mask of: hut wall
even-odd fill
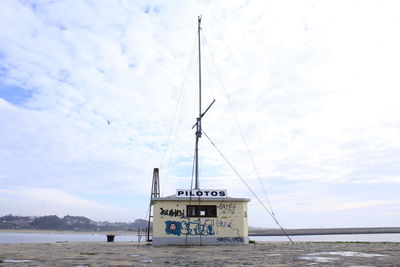
[[[160,200],[154,202],[153,245],[215,245],[219,244],[230,245],[248,244],[247,202],[248,201],[229,201],[224,199],[224,201],[193,201],[184,200],[166,201]],[[216,206],[216,217],[188,217],[187,205],[198,206]]]

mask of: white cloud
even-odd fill
[[[302,187],[300,198],[305,201],[322,203],[322,195],[314,195],[312,189],[324,183],[324,200],[333,212],[339,212],[338,207],[353,207],[351,203],[367,203],[380,200],[384,208],[393,200],[392,187],[398,185],[400,148],[398,74],[400,55],[398,50],[400,39],[395,33],[399,25],[396,12],[399,3],[392,1],[380,3],[366,1],[343,2],[301,1],[204,1],[168,2],[160,1],[80,2],[58,1],[53,3],[41,2],[14,1],[0,3],[0,85],[16,85],[32,92],[33,97],[20,106],[0,99],[0,120],[2,124],[0,135],[0,181],[4,190],[46,188],[72,194],[96,195],[99,199],[105,194],[122,192],[147,201],[153,169],[159,165],[177,102],[183,100],[164,163],[161,167],[161,179],[166,195],[175,193],[174,188],[190,186],[194,133],[190,129],[196,117],[197,59],[191,53],[196,32],[197,15],[203,13],[203,109],[216,97],[216,102],[204,119],[204,129],[246,180],[258,193],[262,193],[221,84],[222,79],[264,184],[268,187],[272,202],[288,218],[293,211],[290,202],[297,201],[294,195],[298,183],[310,183],[310,188]],[[209,187],[227,187],[232,196],[243,194],[243,186],[203,136],[200,149],[202,185]],[[372,200],[357,190],[344,202],[336,202],[341,192],[335,186],[343,184],[356,188],[361,184],[383,184],[381,190],[392,192]],[[375,215],[355,204],[354,209],[363,212],[367,220]],[[305,217],[299,216],[298,224],[307,224]],[[215,71],[213,59],[218,67],[219,76]],[[54,212],[55,206],[49,207],[48,212]]]
[[[14,187],[9,189],[0,189],[0,199],[2,203],[0,207],[0,212],[3,214],[26,215],[27,214],[39,216],[48,215],[57,215],[61,217],[67,215],[86,216],[93,220],[126,221],[133,221],[132,218],[138,216],[133,209],[129,209],[108,205],[101,204],[94,201],[83,199],[57,189],[52,189],[29,187]]]

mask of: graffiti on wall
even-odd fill
[[[232,219],[236,211],[236,203],[227,203],[221,202],[217,207],[219,216],[216,218],[191,220],[185,217],[185,209],[168,209],[160,207],[160,216],[167,216],[175,218],[165,221],[165,233],[169,235],[182,236],[200,236],[229,235],[239,235],[239,228],[234,227],[234,219]],[[222,238],[220,242],[243,242],[241,241],[225,241]]]
[[[161,207],[160,208],[160,215],[162,215],[174,217],[181,217],[181,218],[185,217],[185,213],[183,208],[182,210],[176,209],[165,209]]]
[[[230,204],[224,203],[220,203],[218,206],[218,210],[220,214],[229,214],[233,215],[235,212],[236,207],[236,203],[228,203]]]
[[[210,219],[206,219],[203,224],[199,220],[191,222],[183,221],[167,221],[165,222],[166,226],[165,230],[167,234],[170,234],[179,236],[183,235],[198,236],[204,236],[215,235],[214,226],[214,221]]]
[[[217,223],[216,223],[218,227],[225,228],[232,228],[232,222],[233,220],[228,221],[218,220],[217,219]]]
[[[217,237],[217,242],[220,243],[240,243],[244,242],[244,238],[242,237]]]
[[[218,229],[223,228],[228,230],[232,233],[236,233],[234,234],[239,235],[239,229],[234,227],[233,222],[233,220],[227,220],[217,219],[216,223],[217,229],[218,232]]]

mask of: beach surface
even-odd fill
[[[62,242],[58,243],[16,244],[0,244],[0,266],[243,266],[247,265],[262,266],[400,266],[400,243],[381,243],[377,242],[369,243],[360,243],[300,242],[293,244],[285,242],[263,242],[241,246],[208,246],[186,247],[182,246],[154,247],[142,243],[126,242]]]

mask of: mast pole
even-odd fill
[[[199,62],[199,118],[201,117],[202,113],[201,102],[202,104],[201,91],[201,55],[201,46],[200,42],[201,40],[200,36],[201,32],[201,16],[199,16],[198,19],[198,44]],[[200,126],[200,131],[201,129],[201,124]]]
[[[199,189],[199,171],[198,148],[199,138],[200,138],[202,134],[201,127],[201,119],[202,115],[201,102],[201,47],[200,42],[201,22],[201,16],[202,15],[198,16],[198,44],[199,64],[199,117],[197,118],[196,129],[196,136],[195,157],[195,189]]]

